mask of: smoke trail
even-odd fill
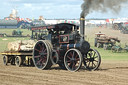
[[[128,0],[84,0],[84,2],[81,6],[82,9],[81,16],[82,17],[84,18],[85,17],[92,11],[97,11],[106,12],[107,10],[111,10],[116,13],[118,13],[120,11],[121,7],[121,6],[123,3],[127,3],[128,1]]]

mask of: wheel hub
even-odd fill
[[[42,52],[39,54],[42,56],[46,55]]]
[[[89,60],[90,62],[94,61],[94,58],[90,58]]]
[[[71,58],[71,61],[75,61],[75,58]]]

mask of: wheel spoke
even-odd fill
[[[43,53],[43,55],[47,55],[47,53]]]
[[[72,70],[74,70],[75,65],[75,61],[74,63],[73,61]]]
[[[74,56],[75,52],[73,51],[72,59]]]
[[[71,68],[71,66],[72,62],[70,62],[68,66]]]
[[[91,53],[87,54],[89,55],[89,58],[91,58]]]
[[[79,57],[78,56],[78,54],[76,54],[75,58]]]
[[[88,68],[90,66],[90,62],[89,61]]]
[[[96,66],[94,62],[92,62],[94,66],[95,68]]]
[[[89,58],[84,58],[85,63],[86,62],[89,62]]]
[[[37,63],[38,66],[39,64],[42,60],[41,58]]]
[[[46,49],[44,50],[42,51],[45,52],[48,50]]]
[[[71,63],[71,60],[68,60],[67,63]]]
[[[42,57],[45,59],[47,59],[47,57],[45,56]]]
[[[92,62],[92,69],[93,67],[93,60]]]
[[[93,61],[97,62],[99,61],[95,60]]]
[[[34,58],[38,58],[42,56],[40,55],[36,56],[34,56]]]
[[[42,61],[42,63],[45,63],[46,59],[45,57]]]
[[[42,44],[42,52],[44,49],[44,44]]]
[[[95,58],[94,56],[94,59],[98,57],[97,55]]]
[[[74,60],[78,61],[81,59],[78,58]]]
[[[95,57],[96,52],[95,51],[93,57]]]
[[[84,60],[89,60],[89,58],[84,58]]]
[[[73,56],[71,52],[70,53],[71,58]]]
[[[37,49],[36,49],[35,50],[39,52],[41,51]]]
[[[41,51],[43,48],[39,43],[38,45],[40,48]]]
[[[67,58],[71,60],[71,59],[68,55]]]

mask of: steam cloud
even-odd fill
[[[81,6],[82,9],[81,16],[82,17],[84,18],[85,17],[92,11],[97,11],[106,12],[108,9],[114,11],[112,12],[118,13],[120,11],[121,7],[122,4],[127,2],[128,0],[84,0],[84,2]]]

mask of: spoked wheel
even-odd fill
[[[50,58],[50,53],[51,55],[50,51],[51,53],[50,47],[49,49],[48,44],[49,43],[45,42],[45,40],[41,40],[43,41],[38,41],[35,45],[33,52],[33,61],[36,67],[40,69],[49,69],[52,65]]]
[[[20,56],[16,56],[15,61],[16,66],[20,67],[22,63],[22,60]]]
[[[58,54],[56,50],[53,50],[51,58],[52,64],[54,65],[58,63],[59,58]]]
[[[91,71],[92,70],[97,70],[100,65],[101,61],[101,57],[98,51],[94,49],[90,49],[86,55],[85,54],[83,60],[84,66],[86,69]]]
[[[71,71],[75,71],[79,70],[82,64],[82,56],[80,51],[76,49],[71,49],[67,51],[64,57],[64,62],[65,66],[67,69],[67,70]]]
[[[4,65],[7,65],[8,61],[8,56],[3,56],[3,61]]]

